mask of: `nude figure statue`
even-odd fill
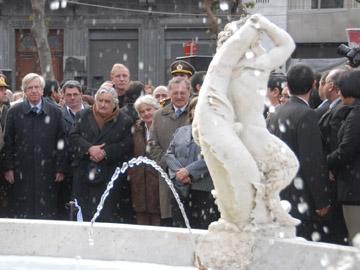
[[[221,223],[226,223],[228,228],[241,229],[250,224],[264,225],[269,223],[284,226],[293,226],[299,222],[290,216],[283,208],[280,201],[279,192],[289,184],[296,174],[298,167],[297,158],[287,145],[268,132],[263,114],[267,83],[270,72],[284,63],[292,53],[295,47],[293,40],[287,33],[261,15],[256,14],[247,18],[227,24],[224,31],[219,34],[217,51],[210,65],[202,87],[200,93],[193,123],[193,136],[200,146],[214,183],[215,189],[214,195],[221,214],[219,222],[211,226],[221,226]],[[260,37],[262,33],[269,37],[274,46],[267,51],[262,47]]]

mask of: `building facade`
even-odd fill
[[[133,80],[138,80],[155,85],[166,84],[169,78],[169,65],[177,57],[184,55],[184,43],[190,41],[198,42],[198,55],[211,55],[215,54],[216,44],[214,36],[210,33],[208,19],[203,10],[203,0],[120,0],[105,0],[58,1],[60,8],[49,8],[54,0],[49,0],[46,6],[46,22],[50,31],[48,38],[52,53],[54,72],[57,80],[72,79],[82,80],[91,89],[95,89],[105,80],[109,79],[109,73],[112,65],[117,62],[123,63],[130,68]],[[298,46],[293,56],[295,58],[327,58],[336,57],[336,46],[347,41],[345,27],[360,27],[360,5],[353,0],[255,0],[255,7],[250,13],[261,13],[291,34]],[[30,1],[16,0],[0,0],[0,31],[2,35],[0,42],[0,69],[7,73],[13,89],[19,89],[21,79],[27,72],[39,72],[39,68],[36,47],[31,35],[32,13]],[[223,26],[230,18],[220,11]],[[61,8],[61,3],[67,3],[66,8]]]

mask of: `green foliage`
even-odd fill
[[[255,2],[253,1],[251,2],[249,2],[242,5],[244,5],[246,9],[251,9],[255,7]],[[359,1],[360,1],[360,0],[357,0]]]

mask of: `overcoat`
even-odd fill
[[[300,166],[296,179],[287,187],[281,193],[281,199],[290,201],[292,207],[290,213],[293,216],[301,220],[315,220],[317,215],[314,210],[326,207],[330,204],[330,195],[327,166],[325,156],[322,149],[322,144],[320,130],[318,126],[318,118],[315,112],[302,100],[296,96],[291,96],[289,101],[285,104],[279,106],[274,115],[269,119],[268,126],[270,132],[277,136],[289,146],[298,158]]]
[[[76,114],[75,123],[70,132],[70,143],[75,147],[75,157],[72,165],[74,170],[73,185],[73,195],[78,201],[82,209],[84,220],[90,220],[95,213],[101,197],[117,166],[121,167],[123,162],[128,161],[131,154],[132,145],[131,126],[131,121],[128,116],[120,112],[117,117],[109,122],[100,130],[97,125],[93,113],[92,108],[87,108]],[[130,193],[130,185],[126,175],[120,175],[116,181],[106,201],[98,221],[115,222],[129,222],[133,215],[132,211]],[[90,160],[88,150],[91,146],[105,143],[104,149],[106,153],[106,158],[100,162],[96,164]],[[93,169],[98,172],[95,177]]]
[[[353,105],[349,106],[350,111],[341,126],[338,132],[338,145],[336,149],[327,156],[327,160],[329,167],[335,174],[337,186],[337,200],[345,204],[356,205],[360,205],[360,126],[360,100],[356,99]]]
[[[159,193],[159,174],[155,169],[148,165],[144,166],[140,166],[129,170],[129,175],[131,183],[132,199],[133,207],[136,212],[145,212],[153,214],[160,214]],[[148,156],[146,136],[145,133],[145,123],[139,119],[134,126],[134,132],[133,136],[134,146],[134,157],[143,156]]]
[[[9,109],[6,121],[4,153],[5,157],[4,166],[4,170],[14,170],[15,178],[15,182],[13,185],[13,205],[16,217],[27,218],[40,218],[47,219],[56,217],[58,183],[54,182],[57,171],[64,173],[65,164],[66,146],[64,135],[64,127],[61,110],[43,99],[41,113],[32,112],[31,107],[28,101],[24,101],[16,104]]]
[[[187,123],[188,119],[188,109],[186,108],[184,112],[181,116],[177,118],[175,112],[172,102],[163,108],[155,112],[153,121],[151,129],[151,142],[150,154],[153,159],[167,172],[167,166],[165,161],[164,156],[168,148],[173,135],[177,128],[183,126]],[[160,197],[160,204],[161,218],[171,218],[171,197],[170,190],[164,180],[160,179],[159,187]]]

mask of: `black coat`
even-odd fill
[[[298,183],[295,181],[282,191],[280,195],[282,199],[287,200],[291,203],[292,207],[290,214],[295,217],[301,220],[314,220],[316,216],[315,210],[329,205],[330,195],[328,189],[328,174],[325,157],[323,154],[320,131],[318,125],[318,118],[315,112],[302,100],[293,95],[287,103],[279,106],[268,122],[268,127],[271,132],[287,144],[297,156],[300,166],[297,177],[302,179],[303,188],[301,185],[294,186]]]
[[[338,143],[337,134],[339,130],[342,123],[349,111],[348,106],[343,106],[341,100],[338,100],[336,104],[332,108],[328,108],[328,110],[323,114],[319,120],[318,124],[321,132],[323,145],[323,149],[325,154],[326,155],[333,151],[337,147]]]
[[[337,185],[337,193],[339,201],[348,204],[353,204],[357,205],[360,204],[360,129],[360,100],[356,100],[352,106],[349,106],[350,110],[340,128],[338,134],[338,145],[336,149],[327,156],[328,167],[335,173]]]
[[[38,114],[31,112],[30,104],[26,101],[16,104],[9,110],[6,121],[4,153],[5,157],[4,165],[5,171],[10,170],[14,170],[15,176],[15,182],[13,186],[13,190],[15,214],[17,217],[32,218],[54,218],[56,214],[57,200],[57,193],[58,183],[54,183],[55,177],[57,172],[64,172],[65,154],[66,145],[64,143],[64,128],[61,110],[49,103],[43,100],[42,105],[42,111]]]
[[[74,169],[73,188],[73,193],[82,208],[84,216],[84,220],[90,220],[96,211],[97,206],[103,193],[117,166],[121,166],[124,161],[128,161],[132,148],[131,119],[125,114],[120,112],[116,118],[109,122],[100,130],[97,125],[91,108],[87,108],[76,114],[75,124],[70,132],[70,142],[76,148],[75,157],[73,164]],[[133,215],[131,203],[130,186],[125,176],[118,178],[107,200],[98,221],[121,222],[129,222],[129,218]],[[97,145],[105,143],[106,159],[98,163],[98,167],[100,171],[99,176],[95,178],[95,183],[89,179],[89,167],[94,163],[89,160],[88,150],[92,145]]]
[[[319,119],[324,115],[322,114],[325,114],[329,109],[331,102],[330,100],[326,100],[326,101],[320,104],[315,110],[316,113]]]

